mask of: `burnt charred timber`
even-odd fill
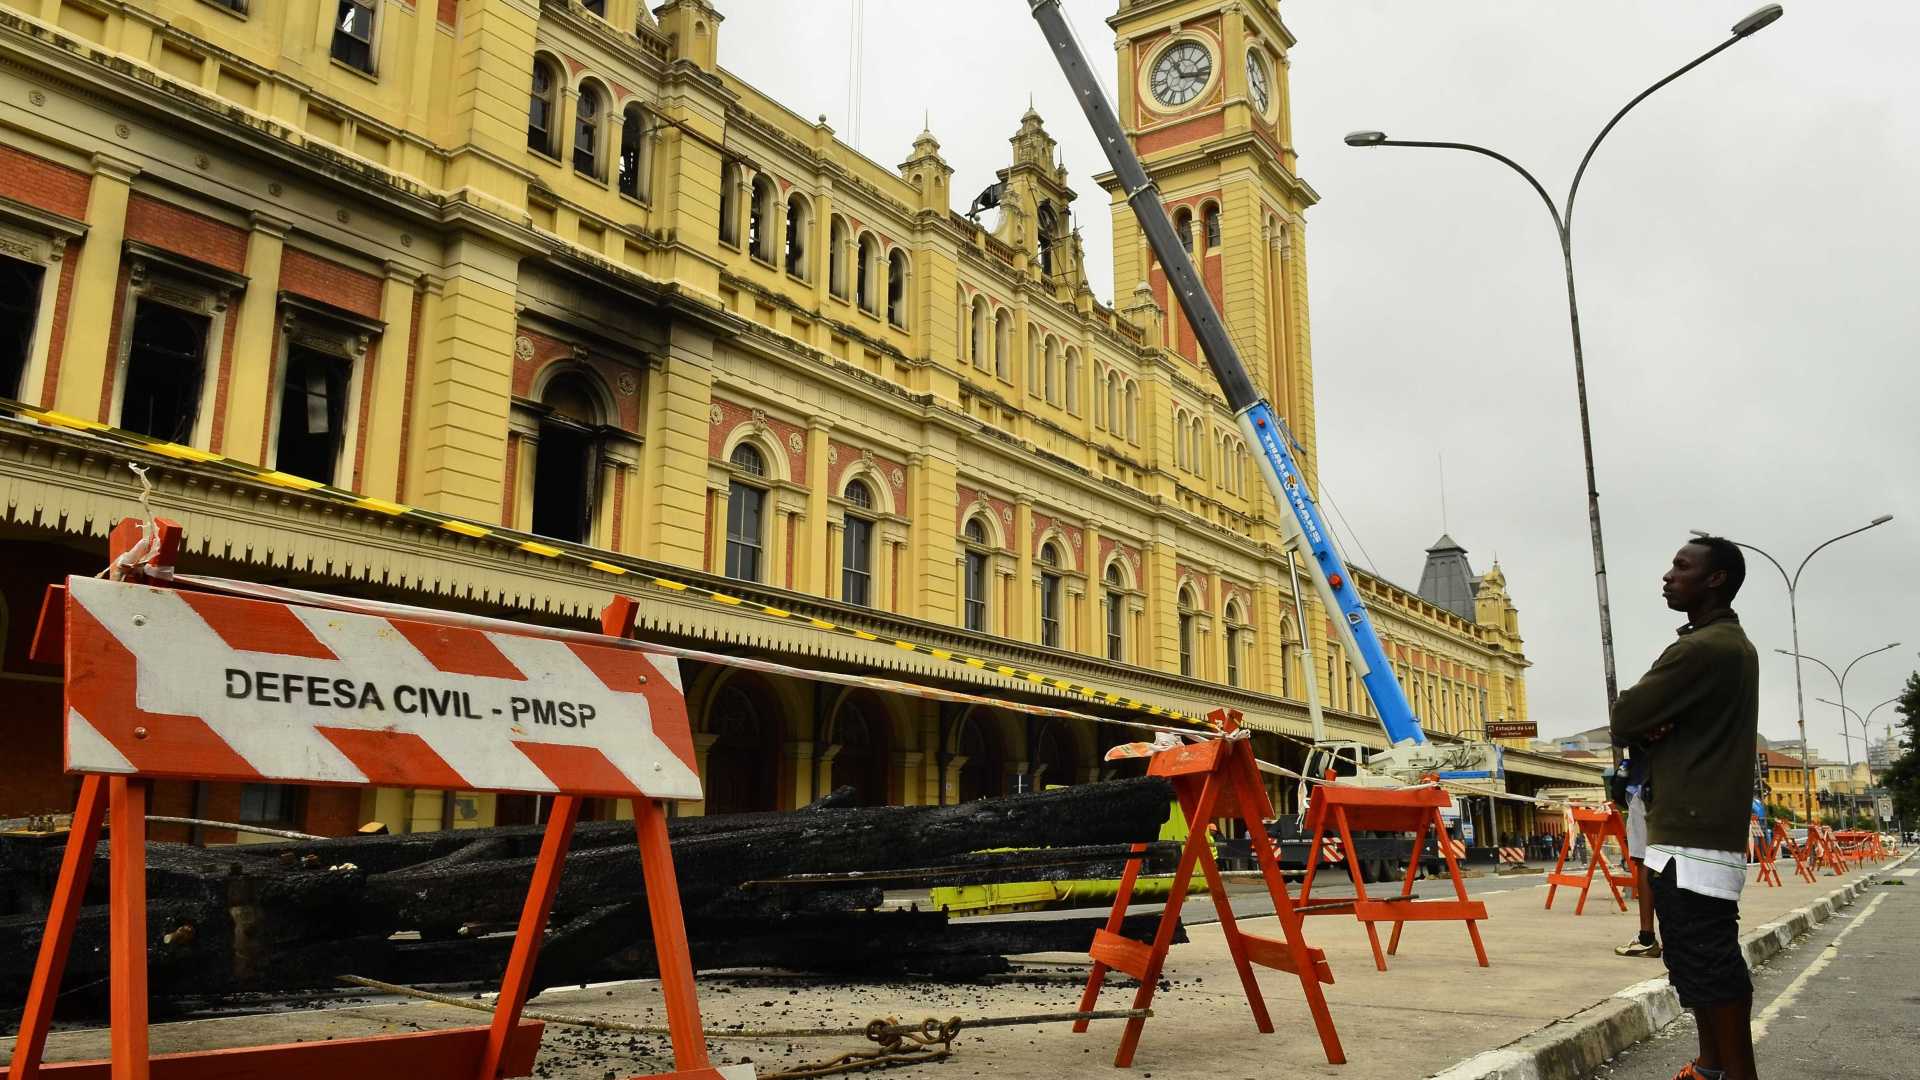
[[[675,819],[669,829],[696,967],[775,966],[805,971],[963,976],[1005,970],[1007,954],[1087,948],[1095,922],[1052,919],[948,923],[944,912],[877,912],[883,889],[1120,875],[1131,842],[1153,840],[1170,809],[1171,787],[1147,777],[941,807],[848,808],[844,792],[798,811]],[[523,902],[544,827],[517,827],[207,848],[149,843],[149,978],[155,997],[319,989],[344,972],[429,984],[497,979]],[[632,822],[582,822],[568,855],[536,978],[542,985],[650,975],[653,951]],[[1,838],[0,1010],[17,1010],[32,967],[61,852],[60,837]],[[68,965],[63,1003],[85,1009],[105,1000],[107,846],[101,844]],[[1154,843],[1148,871],[1171,859]]]

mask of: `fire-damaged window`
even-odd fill
[[[39,266],[7,258],[0,258],[0,394],[17,399],[25,396],[21,385],[32,353],[44,269]]]
[[[603,422],[598,397],[583,373],[569,372],[554,376],[540,397],[548,412],[541,418],[536,455],[531,531],[544,536],[579,543],[588,542],[592,524],[597,432]]]
[[[281,331],[280,387],[273,433],[275,452],[273,466],[280,471],[326,484],[342,483],[345,463],[350,460],[357,380],[371,343],[383,325],[315,300],[284,292],[280,295]]]
[[[169,442],[188,443],[195,426],[203,377],[210,318],[153,300],[141,299],[135,302],[118,427]]]
[[[298,822],[300,788],[294,785],[274,784],[247,784],[242,787],[239,810],[240,823],[274,826],[291,826]]]
[[[280,471],[326,484],[333,484],[341,450],[350,372],[346,361],[310,349],[297,347],[289,350],[286,374],[283,384],[275,464]]]

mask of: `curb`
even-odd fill
[[[1665,975],[1629,987],[1594,1005],[1499,1048],[1484,1052],[1430,1076],[1428,1080],[1577,1080],[1622,1051],[1662,1029],[1684,1012]],[[1749,968],[1777,956],[1788,944],[1852,903],[1877,878],[1913,859],[1918,852],[1911,852],[1771,922],[1760,925],[1742,936],[1741,943]]]

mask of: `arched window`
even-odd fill
[[[1118,564],[1110,564],[1104,576],[1106,609],[1106,654],[1109,660],[1120,662],[1125,660],[1125,603],[1124,580]]]
[[[578,94],[574,130],[573,167],[577,172],[597,180],[602,178],[601,146],[606,97],[594,83],[583,83]]]
[[[1173,218],[1173,225],[1182,247],[1190,254],[1194,251],[1193,241],[1192,216],[1191,211],[1183,207],[1176,211]]]
[[[1205,243],[1208,252],[1218,248],[1221,242],[1221,216],[1219,206],[1210,203],[1204,209],[1203,216]]]
[[[964,551],[964,622],[967,629],[976,632],[987,632],[988,562],[988,536],[984,525],[977,516],[967,521],[963,531]]]
[[[772,179],[764,174],[757,174],[752,183],[749,213],[749,250],[753,257],[770,264],[776,260],[775,231],[776,199],[776,187]]]
[[[1076,348],[1069,347],[1065,353],[1063,377],[1065,406],[1068,412],[1077,415],[1080,409],[1080,354]]]
[[[1013,321],[1011,315],[1003,309],[995,315],[994,360],[994,372],[997,378],[1010,381],[1012,376],[1010,370],[1013,327]]]
[[[1060,348],[1058,340],[1050,336],[1045,341],[1043,368],[1043,397],[1050,404],[1059,404],[1060,356]]]
[[[857,245],[856,276],[857,304],[860,308],[870,313],[877,311],[877,291],[875,277],[879,271],[878,265],[879,247],[877,240],[870,234],[861,234]]]
[[[597,469],[595,453],[599,425],[605,423],[599,397],[585,372],[570,371],[552,377],[540,395],[547,412],[540,417],[538,441],[534,448],[534,474],[531,531],[539,535],[577,543],[587,542],[590,536]]]
[[[1106,393],[1104,387],[1108,376],[1105,367],[1096,366],[1092,398],[1093,406],[1093,425],[1096,430],[1103,428],[1107,422]]]
[[[1243,620],[1238,604],[1230,601],[1225,610],[1226,683],[1237,688],[1242,685],[1241,676],[1240,655],[1243,633]]]
[[[650,199],[653,164],[651,123],[649,115],[641,106],[633,105],[626,110],[623,117],[618,180],[619,190],[625,195],[643,201]]]
[[[1195,603],[1190,589],[1182,588],[1179,593],[1177,609],[1179,658],[1180,675],[1190,677],[1194,675]]]
[[[1107,430],[1115,434],[1122,433],[1124,412],[1121,391],[1121,380],[1118,372],[1110,371],[1108,375],[1106,395],[1107,399]]]
[[[778,714],[754,684],[739,676],[725,683],[715,695],[708,714],[707,733],[715,737],[706,757],[706,774],[703,778],[704,814],[712,815],[773,810],[777,801],[779,758],[782,742]]]
[[[1053,248],[1058,237],[1059,227],[1057,215],[1049,202],[1041,202],[1038,211],[1038,248],[1043,275],[1051,275],[1053,271]]]
[[[605,18],[605,4],[606,0],[582,0],[582,6],[589,12],[597,16]]]
[[[834,214],[830,222],[829,289],[833,295],[844,298],[848,295],[849,226],[844,218]]]
[[[909,285],[910,263],[904,250],[896,248],[889,255],[887,261],[887,319],[894,326],[902,328],[907,327],[907,300]]]
[[[1004,757],[995,738],[986,730],[986,721],[991,714],[982,709],[976,709],[965,721],[958,738],[957,753],[966,760],[960,769],[958,798],[961,803],[985,797],[995,797],[1002,793],[1004,774]]]
[[[980,370],[988,370],[991,360],[991,342],[990,309],[985,297],[976,295],[972,305],[969,340],[972,366]]]
[[[839,748],[832,759],[830,770],[831,788],[850,787],[854,789],[854,804],[861,806],[884,806],[888,803],[887,777],[889,757],[887,752],[885,714],[877,705],[849,701],[840,710],[833,723],[833,741]]]
[[[854,479],[847,484],[845,494],[848,509],[844,516],[842,554],[842,598],[845,602],[865,606],[872,603],[872,547],[874,521],[859,511],[871,512],[873,505],[873,493],[864,480]]]
[[[1030,345],[1029,368],[1027,379],[1027,391],[1030,396],[1040,396],[1042,389],[1042,379],[1044,344],[1043,337],[1039,329],[1030,325],[1029,334]]]
[[[789,274],[806,281],[813,280],[811,241],[813,226],[810,202],[799,191],[789,195],[786,206],[785,270]]]
[[[733,450],[729,460],[735,475],[729,487],[725,572],[728,577],[751,581],[761,581],[766,490],[748,479],[766,477],[766,459],[757,447],[743,442]]]
[[[1138,442],[1138,388],[1135,380],[1128,380],[1125,389],[1125,437],[1131,442]]]
[[[720,195],[720,217],[718,235],[721,242],[735,246],[739,245],[739,192],[741,177],[740,166],[736,161],[723,164]]]
[[[1038,558],[1040,568],[1039,581],[1040,601],[1039,605],[1041,644],[1048,647],[1061,648],[1062,636],[1062,588],[1061,561],[1058,548],[1050,541],[1042,545]]]
[[[1196,416],[1190,421],[1190,430],[1191,450],[1190,467],[1197,476],[1204,479],[1209,475],[1208,460],[1210,453],[1207,446],[1203,419]]]
[[[532,73],[527,138],[527,144],[530,149],[549,156],[557,156],[557,134],[559,78],[553,64],[542,57],[534,62]]]

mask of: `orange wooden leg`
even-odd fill
[[[1465,904],[1469,899],[1459,868],[1450,848],[1445,848],[1444,852],[1449,873],[1455,889],[1457,901]],[[1470,918],[1466,920],[1470,940],[1474,947],[1479,966],[1485,967],[1489,966],[1489,961],[1475,920]],[[1432,824],[1435,829],[1444,829],[1443,822],[1436,807],[1433,813]]]
[[[1146,843],[1135,843],[1130,848],[1131,856],[1125,865],[1114,905],[1105,928],[1108,933],[1119,934],[1124,923],[1124,918],[1140,873],[1147,848]],[[1097,1003],[1108,968],[1103,962],[1094,961],[1078,1010],[1083,1013],[1091,1012]],[[1085,1034],[1091,1021],[1081,1019],[1075,1021],[1072,1031]]]
[[[150,786],[146,780],[114,776],[108,781],[110,818],[110,960],[111,1080],[147,1080],[149,1073],[147,968],[147,921],[145,881],[145,814]]]
[[[1149,958],[1134,999],[1133,1009],[1144,1010],[1150,1007],[1174,932],[1179,924],[1179,912],[1184,902],[1198,857],[1199,847],[1205,843],[1205,829],[1217,801],[1219,780],[1218,774],[1208,774],[1197,800],[1190,795],[1191,787],[1185,778],[1176,779],[1176,786],[1182,793],[1181,802],[1189,823],[1190,833],[1179,860],[1159,926],[1150,949]],[[1131,1064],[1144,1027],[1145,1017],[1137,1016],[1128,1020],[1115,1059],[1115,1067],[1126,1067]]]
[[[106,811],[107,781],[100,775],[84,776],[39,951],[15,1043],[9,1080],[38,1080],[40,1061],[75,928],[92,869],[93,857]]]
[[[1344,806],[1336,806],[1332,813],[1339,832],[1356,896],[1356,915],[1359,909],[1358,905],[1369,900],[1362,877],[1357,857],[1357,848],[1354,842]],[[1387,968],[1376,925],[1371,921],[1363,919],[1377,969],[1384,972]]]
[[[634,804],[637,837],[664,1000],[677,1071],[709,1068],[710,1063],[705,1042],[677,882],[664,813],[657,800],[636,797]]]
[[[1345,1064],[1344,1052],[1318,979],[1317,967],[1304,940],[1303,918],[1295,909],[1281,876],[1277,853],[1265,831],[1258,823],[1250,823],[1251,839],[1293,962],[1329,1064]]]
[[[1423,820],[1415,835],[1408,869],[1403,881],[1401,896],[1410,896],[1419,868],[1425,840],[1430,828],[1430,823]],[[1387,950],[1388,955],[1397,955],[1397,948],[1405,922],[1397,919],[1393,925]]]
[[[1562,873],[1572,847],[1572,833],[1568,832],[1563,838],[1563,842],[1554,867],[1549,876],[1549,888],[1545,905],[1546,909],[1551,909],[1555,894],[1559,886],[1553,879]]]
[[[496,1080],[503,1075],[502,1066],[528,994],[537,957],[564,868],[564,862],[581,807],[579,798],[562,794],[555,797],[495,1009],[494,1017],[478,1073],[479,1080]]]
[[[1309,850],[1298,903],[1303,906],[1308,903],[1320,860],[1320,852],[1325,825],[1325,815],[1318,808],[1310,806],[1307,819],[1309,842]]]
[[[1210,844],[1203,835],[1198,859],[1213,897],[1222,932],[1239,976],[1258,1030],[1262,1033],[1272,1033],[1274,1028],[1252,968],[1245,943],[1242,937]]]

